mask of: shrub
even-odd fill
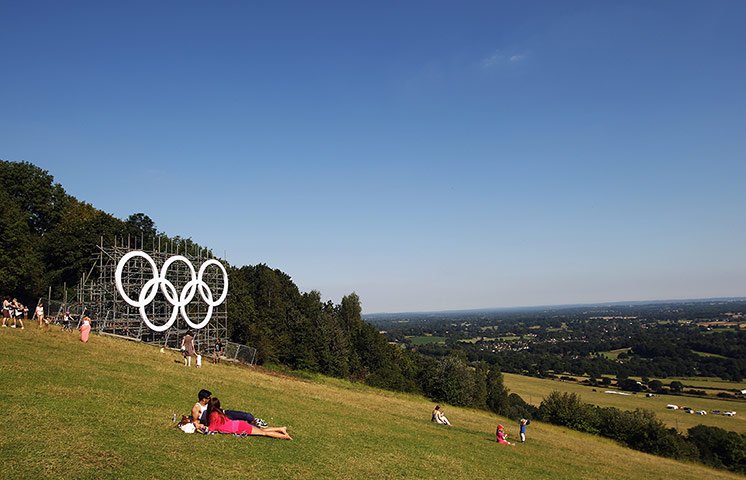
[[[540,417],[545,421],[577,430],[590,433],[598,433],[598,421],[595,408],[588,404],[583,403],[578,395],[574,393],[563,393],[556,391],[552,391],[547,397],[542,400],[538,412]]]
[[[683,393],[693,394],[692,395],[706,396],[707,394],[707,392],[701,390],[697,390],[689,389],[691,390],[687,390]]]
[[[700,461],[708,465],[721,468],[725,467],[731,470],[743,473],[746,472],[746,437],[735,432],[729,432],[720,428],[699,425],[688,430],[688,440],[697,447],[700,453]]]

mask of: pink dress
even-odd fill
[[[87,342],[91,328],[90,324],[88,322],[84,322],[81,326],[80,328],[81,332],[81,341],[83,342]]]
[[[209,430],[224,433],[238,433],[251,434],[253,427],[248,422],[241,420],[231,420],[226,417],[222,417],[218,412],[211,412]]]

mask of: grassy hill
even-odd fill
[[[54,330],[42,333],[33,326],[24,330],[0,328],[0,398],[6,413],[0,425],[0,458],[3,479],[40,478],[442,478],[492,479],[502,477],[539,478],[739,478],[726,472],[655,457],[623,448],[610,441],[533,421],[528,429],[528,443],[511,448],[494,443],[494,427],[500,421],[514,439],[518,436],[517,424],[489,413],[445,406],[446,413],[456,426],[451,428],[430,423],[431,402],[416,396],[396,394],[324,377],[300,380],[238,366],[206,364],[201,370],[184,368],[177,354],[135,343],[94,335],[88,344],[79,343],[77,335]],[[171,427],[171,414],[188,412],[200,388],[210,389],[229,408],[249,410],[273,425],[287,425],[294,441],[226,436],[187,435]]]

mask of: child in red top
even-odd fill
[[[508,442],[506,434],[504,432],[504,428],[502,425],[498,425],[496,433],[497,441],[498,443],[505,444],[512,446],[515,446],[515,443]]]

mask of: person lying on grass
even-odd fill
[[[211,431],[223,433],[234,433],[263,436],[274,438],[292,440],[292,439],[287,433],[287,427],[267,427],[262,429],[254,427],[246,421],[240,420],[230,420],[221,409],[218,397],[211,397],[207,406],[205,422],[202,423]]]

